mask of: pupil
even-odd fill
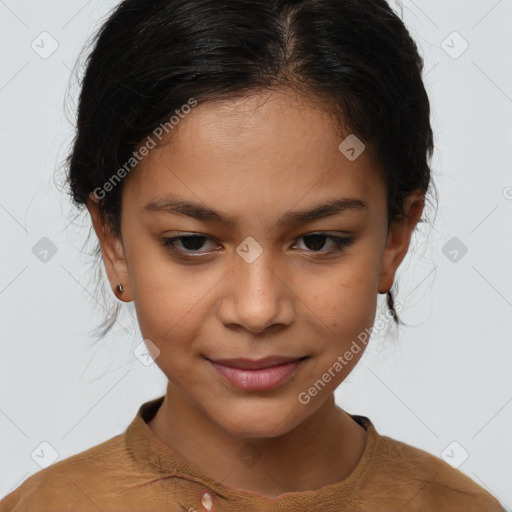
[[[203,241],[204,237],[196,235],[194,236],[184,237],[182,240],[182,245],[187,249],[192,251],[200,249],[203,244]]]
[[[326,235],[314,234],[316,235],[309,235],[304,238],[307,247],[312,250],[317,250],[322,248],[325,242]],[[313,239],[313,243],[308,243],[306,242],[309,238],[309,240]]]

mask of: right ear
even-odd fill
[[[95,195],[91,193],[86,201],[86,205],[91,216],[92,222],[101,247],[102,256],[106,271],[111,287],[118,298],[125,302],[131,302],[132,297],[128,267],[122,243],[118,236],[114,234],[105,219],[100,207],[99,201]],[[117,283],[121,283],[124,289],[122,295],[116,291]]]

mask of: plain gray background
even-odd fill
[[[507,508],[512,508],[512,436],[511,336],[512,320],[512,170],[512,95],[511,38],[512,0],[404,0],[402,16],[425,58],[425,81],[431,100],[437,149],[432,163],[440,204],[433,228],[423,224],[414,236],[411,250],[399,270],[397,302],[402,305],[401,318],[412,326],[401,329],[398,336],[377,331],[363,359],[337,391],[337,403],[351,413],[369,415],[379,432],[444,457],[498,497]],[[0,293],[2,349],[0,400],[1,463],[0,472],[0,496],[4,496],[44,465],[69,456],[123,432],[143,402],[165,393],[165,378],[155,364],[145,366],[132,353],[142,343],[132,307],[128,305],[112,333],[94,346],[89,331],[102,319],[102,305],[96,303],[90,259],[81,252],[90,222],[85,213],[77,217],[66,195],[54,185],[54,174],[66,155],[73,136],[73,120],[77,89],[74,81],[65,105],[65,96],[78,53],[117,1],[55,0],[51,2],[0,0],[0,33],[2,52],[0,75],[1,178],[0,221],[2,228]],[[42,257],[41,248],[54,247],[54,251]]]

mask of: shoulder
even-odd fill
[[[491,494],[461,471],[453,467],[443,460],[423,450],[386,436],[378,435],[367,477],[363,480],[362,485],[368,487],[368,491],[376,486],[384,490],[387,495],[394,498],[393,507],[397,504],[396,497],[400,497],[403,512],[416,511],[485,512],[500,512],[504,510]]]
[[[106,495],[116,479],[120,483],[122,476],[126,480],[127,469],[131,466],[135,469],[134,463],[125,447],[124,435],[121,434],[88,449],[57,462],[46,468],[41,470],[27,478],[24,482],[0,501],[0,512],[15,512],[25,510],[51,510],[55,511],[68,510],[72,507],[81,506],[85,510],[95,510],[100,508],[96,502],[98,496]]]

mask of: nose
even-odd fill
[[[225,278],[223,293],[218,311],[219,319],[227,326],[240,326],[253,333],[262,333],[278,326],[282,327],[292,324],[295,315],[294,304],[294,294],[290,287],[286,284],[289,279],[287,270],[267,251],[263,251],[254,261],[235,255],[232,271]]]

